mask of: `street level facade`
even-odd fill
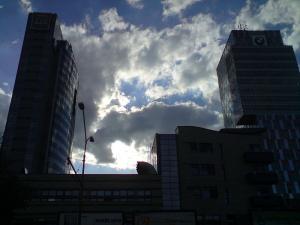
[[[108,219],[118,219],[113,223],[106,222],[109,224],[133,224],[134,216],[134,212],[145,212],[161,210],[161,192],[160,177],[156,175],[118,174],[88,174],[84,175],[84,190],[82,190],[81,183],[81,175],[69,174],[49,174],[35,175],[30,174],[26,175],[19,175],[14,178],[14,185],[19,188],[11,188],[7,191],[6,195],[17,197],[19,192],[22,193],[19,199],[23,203],[22,207],[15,207],[12,222],[15,224],[42,224],[57,225],[61,221],[60,225],[73,225],[78,224],[78,215],[81,214],[82,218],[82,224],[98,224],[85,222],[86,218],[98,217]],[[2,188],[10,184],[5,176],[1,176],[0,183]],[[81,199],[81,191],[83,191],[83,196]],[[12,201],[10,196],[7,201]],[[5,201],[1,201],[5,204],[8,205]]]

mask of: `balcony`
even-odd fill
[[[272,152],[245,152],[244,154],[244,158],[245,162],[250,163],[268,164],[273,162],[274,160],[274,156]]]
[[[277,195],[270,195],[266,196],[254,196],[249,198],[251,207],[256,208],[280,208],[284,207],[284,201],[282,197]]]
[[[276,173],[272,172],[254,172],[246,174],[246,179],[249,184],[261,184],[268,185],[277,184],[278,182],[278,177]]]

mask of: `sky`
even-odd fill
[[[136,161],[147,161],[155,133],[174,133],[176,126],[183,125],[198,126],[218,130],[223,127],[223,122],[216,69],[231,29],[237,29],[239,24],[246,24],[249,30],[280,29],[285,43],[293,46],[298,62],[300,58],[300,0],[140,0],[0,0],[0,134],[3,133],[19,60],[28,13],[33,12],[46,12],[57,13],[64,38],[71,43],[79,73],[79,84],[78,100],[84,102],[88,136],[92,134],[96,142],[88,143],[86,173],[136,173]],[[84,143],[84,136],[82,116],[78,110],[76,120],[75,134],[72,150],[72,157],[76,169],[81,170],[82,151]]]

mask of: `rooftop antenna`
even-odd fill
[[[237,30],[244,30],[244,31],[248,29],[247,24],[239,23],[237,28],[239,29]]]

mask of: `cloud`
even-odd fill
[[[134,146],[136,151],[140,151],[151,143],[155,132],[174,132],[176,125],[200,125],[210,127],[219,127],[221,123],[219,114],[213,108],[211,104],[216,102],[215,97],[218,93],[217,78],[215,70],[223,46],[220,42],[221,37],[220,27],[209,14],[200,14],[188,19],[182,19],[180,23],[174,26],[158,30],[148,27],[144,28],[131,25],[118,15],[117,10],[113,8],[100,13],[99,17],[102,25],[103,32],[99,35],[92,34],[85,22],[70,26],[62,25],[64,37],[72,43],[79,74],[79,101],[85,102],[87,125],[89,134],[96,132],[95,137],[96,143],[91,146],[92,152],[100,163],[112,163],[116,161],[112,147],[117,140],[129,146]],[[81,112],[77,112],[76,131],[73,145],[78,149],[83,149],[83,132]],[[180,100],[180,104],[173,98],[186,93],[198,93],[199,101],[208,104],[204,107],[197,105],[198,101]],[[160,104],[149,104],[157,99],[167,99],[173,97],[172,105]],[[124,83],[133,85],[126,86],[136,90],[132,92],[124,90]],[[143,101],[135,105],[135,100],[142,96]]]
[[[101,122],[101,126],[94,135],[95,143],[89,147],[92,154],[96,156],[98,162],[114,162],[114,158],[111,149],[113,143],[117,140],[128,145],[135,144],[134,148],[137,149],[147,146],[152,143],[153,137],[155,133],[174,133],[176,126],[181,125],[199,126],[216,129],[220,128],[222,125],[220,114],[215,111],[209,110],[206,106],[202,107],[192,103],[188,103],[173,105],[168,105],[161,103],[154,103],[130,113],[123,113],[112,111],[108,114],[105,117]]]
[[[163,16],[172,16],[180,14],[184,10],[188,7],[202,0],[162,0],[163,10]]]
[[[130,23],[120,16],[116,8],[101,11],[98,16],[101,26],[101,31],[98,35],[90,30],[96,30],[89,15],[86,15],[82,23],[62,26],[64,36],[72,45],[79,74],[79,93],[78,100],[85,103],[86,122],[89,135],[95,135],[95,143],[89,145],[88,161],[94,165],[105,164],[113,167],[113,163],[118,168],[130,168],[136,157],[146,156],[145,149],[152,141],[153,135],[158,132],[174,133],[176,125],[193,125],[216,129],[222,126],[222,120],[216,71],[216,67],[224,48],[224,41],[228,36],[229,27],[236,26],[240,23],[247,23],[250,29],[262,29],[276,25],[283,25],[287,27],[283,32],[286,43],[293,44],[295,48],[299,50],[299,1],[288,0],[284,1],[270,0],[262,4],[258,4],[253,1],[248,0],[231,23],[217,23],[211,14],[200,13],[188,18],[183,18],[182,13],[186,9],[200,0],[162,0],[163,10],[163,16],[180,15],[177,24],[157,30],[153,27],[139,27]],[[83,131],[82,114],[78,110],[76,120],[76,127],[74,141],[74,155],[80,160],[83,146]],[[125,165],[118,161],[122,150],[133,159]],[[141,1],[126,0],[133,6],[143,5]],[[30,1],[24,1],[28,9],[32,10]],[[193,98],[188,97],[193,94]]]
[[[117,30],[123,30],[127,28],[128,26],[128,24],[124,22],[122,18],[118,15],[116,8],[110,8],[112,9],[102,11],[100,15],[99,14],[99,19],[101,23],[103,31],[106,32],[111,32]]]
[[[0,5],[0,9],[3,9],[5,7],[2,5]]]
[[[142,0],[126,0],[127,3],[133,7],[138,9],[142,9],[144,6],[142,2]]]
[[[2,89],[0,87],[0,136],[2,136],[4,131],[5,126],[8,112],[9,108],[9,106],[11,98],[11,94],[7,93]]]
[[[32,4],[30,0],[20,0],[19,2],[21,6],[25,12],[29,13],[33,11]]]
[[[12,41],[11,44],[14,45],[19,43],[19,39],[16,39]]]
[[[283,1],[277,0],[269,0],[265,3],[260,5],[255,4],[255,1],[247,0],[246,5],[242,8],[235,21],[236,28],[239,23],[246,23],[250,30],[264,29],[270,26],[280,25],[284,25],[285,28],[282,31],[284,39],[286,44],[293,45],[295,50],[299,50],[300,46],[300,1],[296,0],[287,0]]]

